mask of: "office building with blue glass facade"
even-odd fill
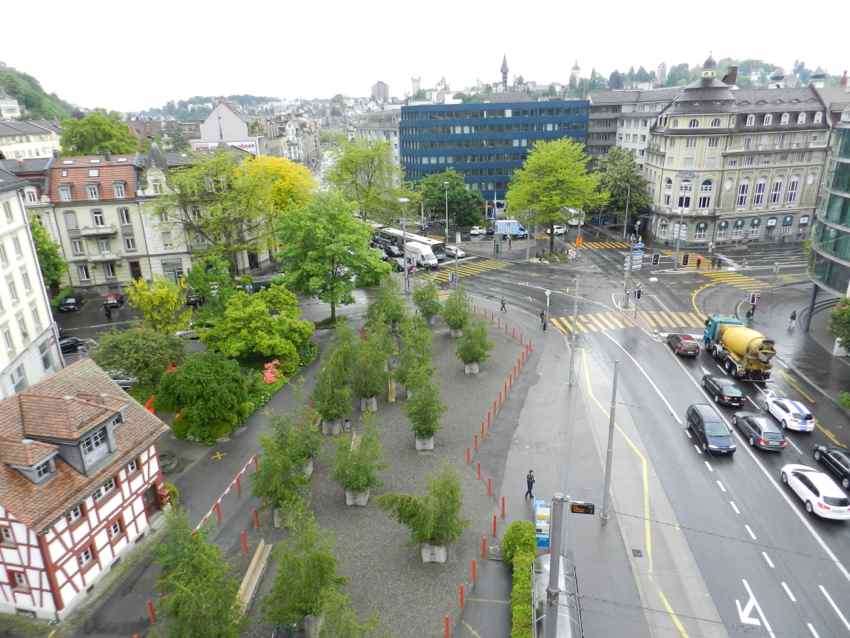
[[[415,182],[428,175],[452,169],[463,175],[468,188],[479,190],[487,202],[503,202],[512,173],[522,165],[529,151],[537,141],[568,137],[585,144],[587,139],[589,116],[589,100],[550,100],[536,101],[402,106],[399,130],[400,156],[406,179]]]

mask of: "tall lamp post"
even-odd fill
[[[448,191],[449,181],[443,181],[443,185],[445,190],[445,243],[448,244],[449,242],[449,227],[448,204]]]
[[[627,183],[627,198],[625,212],[625,220],[623,234],[623,239],[625,242],[627,235],[627,231],[629,220],[629,214],[630,192],[630,183]]]
[[[674,269],[678,269],[680,261],[680,238],[682,234],[684,208],[679,208],[679,222],[676,237],[675,252],[676,250],[675,257]]]
[[[404,283],[405,294],[410,292],[409,270],[407,259],[406,242],[406,218],[403,216],[400,220],[403,233],[403,261]],[[398,202],[404,207],[410,200],[405,197],[399,197]]]

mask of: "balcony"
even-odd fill
[[[85,226],[79,229],[81,237],[95,237],[108,236],[117,234],[117,227],[113,224],[103,224],[105,225],[89,226]]]
[[[106,252],[95,253],[89,256],[88,260],[95,263],[110,262],[114,262],[119,260],[122,256],[110,251]]]

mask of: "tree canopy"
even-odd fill
[[[141,386],[155,389],[168,365],[180,365],[185,357],[184,346],[180,339],[171,335],[159,333],[147,328],[133,328],[121,331],[116,329],[99,335],[98,344],[91,356],[99,366],[107,370],[122,371],[137,378]]]
[[[130,283],[127,292],[130,304],[141,312],[143,316],[143,326],[155,332],[171,335],[188,327],[191,316],[191,310],[185,307],[184,285],[182,280],[177,284],[161,276],[154,276],[153,280],[149,283],[143,279],[137,279]]]
[[[631,213],[642,212],[649,209],[651,201],[647,191],[647,181],[642,175],[630,152],[614,145],[609,151],[608,155],[601,159],[598,172],[600,177],[599,184],[601,190],[608,193],[609,198],[604,206],[606,210],[614,212],[620,217],[624,217],[627,199]]]
[[[279,234],[283,247],[280,258],[286,277],[287,284],[295,291],[317,297],[331,306],[331,322],[336,320],[336,305],[352,303],[356,278],[389,272],[389,266],[370,248],[371,230],[367,224],[353,216],[351,203],[336,191],[317,193],[307,205],[286,215],[280,220]]]
[[[131,133],[128,125],[122,121],[118,113],[107,113],[95,111],[80,119],[67,119],[62,122],[61,148],[64,155],[96,155],[108,152],[119,154],[135,153],[139,147],[138,139]]]
[[[850,347],[850,299],[844,297],[832,308],[829,324],[830,331],[834,337],[841,339],[842,344],[845,348]]]
[[[30,224],[37,257],[39,265],[45,285],[49,288],[57,288],[61,285],[63,277],[67,271],[67,264],[60,254],[59,245],[51,239],[47,231],[40,222],[34,219]]]
[[[229,268],[229,263],[221,257],[211,254],[194,258],[191,267],[186,277],[186,282],[193,293],[203,298],[203,304],[199,313],[211,316],[217,316],[223,312],[227,301],[236,289]]]
[[[484,206],[485,202],[480,192],[476,190],[467,190],[463,176],[451,169],[444,172],[428,175],[420,180],[419,185],[425,209],[431,213],[433,218],[440,219],[445,219],[446,193],[448,193],[448,209],[451,226],[471,226],[479,223],[483,218]]]
[[[35,119],[60,120],[67,118],[73,113],[74,107],[58,97],[55,93],[47,94],[42,87],[37,79],[25,73],[4,65],[0,70],[0,89],[17,100],[26,118]]]
[[[354,140],[356,141],[342,141],[337,151],[335,163],[327,175],[328,182],[341,191],[350,201],[354,202],[359,216],[373,220],[386,222],[398,216],[399,206],[398,199],[399,195],[400,171],[393,161],[389,142],[378,141]]]

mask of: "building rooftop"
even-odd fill
[[[16,176],[16,175],[0,167],[0,192],[4,192],[21,188],[23,188],[27,183]]]
[[[53,158],[24,158],[20,159],[0,159],[0,168],[17,175],[23,173],[27,173],[40,172],[46,170],[49,166]]]
[[[42,120],[24,121],[5,120],[0,122],[0,138],[24,135],[41,135],[51,133],[59,133],[58,128],[55,124]]]
[[[784,88],[775,88],[741,89],[735,92],[735,110],[742,112],[806,111],[822,108],[814,87],[807,86],[806,87]]]

